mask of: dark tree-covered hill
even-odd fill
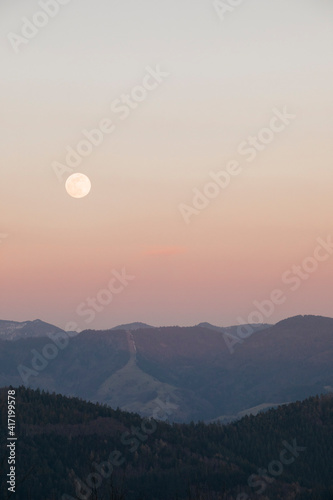
[[[58,395],[19,387],[16,391],[17,422],[16,471],[17,486],[15,495],[10,496],[6,486],[7,462],[7,389],[0,389],[1,433],[1,475],[0,498],[20,500],[95,500],[99,499],[148,500],[198,499],[205,500],[245,500],[249,499],[272,500],[333,500],[333,399],[330,395],[315,397],[288,405],[224,426],[220,424],[170,424],[165,421],[169,414],[167,402],[159,408],[155,418],[143,419],[138,415]]]

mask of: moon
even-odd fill
[[[88,195],[91,189],[91,182],[89,178],[85,175],[81,173],[77,173],[70,175],[66,181],[65,187],[67,192],[71,197],[76,198],[82,198]]]

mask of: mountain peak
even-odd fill
[[[304,323],[316,323],[324,321],[332,321],[332,319],[330,318],[318,315],[297,315],[292,317],[284,319],[277,323],[276,324],[275,326],[292,326],[300,325]]]
[[[202,322],[195,326],[207,329],[222,332],[220,331],[224,328],[213,325],[208,322]]]
[[[145,329],[150,328],[148,329],[154,328],[156,328],[152,326],[141,322],[132,322],[134,323],[124,324],[120,325],[112,328],[111,330],[127,330],[132,331],[140,329]]]
[[[22,338],[39,337],[46,337],[50,333],[59,332],[63,330],[55,326],[45,322],[37,318],[36,320],[20,322],[3,320],[0,320],[0,340],[10,340],[14,341],[18,340]]]

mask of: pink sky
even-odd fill
[[[326,239],[332,232],[332,78],[333,74],[331,17],[333,9],[329,2],[267,1],[246,2],[222,22],[210,2],[195,1],[189,5],[180,5],[173,0],[157,9],[151,1],[132,6],[130,13],[121,2],[113,6],[103,0],[98,8],[85,0],[79,5],[69,4],[16,55],[8,41],[0,47],[4,77],[1,83],[2,94],[0,233],[9,236],[0,238],[0,318],[20,321],[39,318],[64,327],[69,320],[77,321],[81,329],[89,327],[77,312],[78,306],[107,287],[113,271],[125,269],[136,278],[97,313],[89,328],[107,328],[123,322],[141,321],[157,325],[192,325],[205,320],[220,325],[236,324],[239,316],[246,318],[254,309],[253,302],[267,300],[274,289],[281,289],[287,299],[264,321],[271,322],[296,314],[317,314],[332,316],[333,256],[329,255],[295,292],[281,280],[283,274],[313,255],[319,237]],[[90,177],[93,191],[81,200],[70,198],[64,188],[67,175],[59,180],[52,167],[55,161],[65,163],[66,147],[75,148],[84,137],[82,131],[95,129],[104,119],[112,119],[116,129],[74,169]],[[211,179],[209,173],[223,171],[231,160],[240,163],[242,171],[186,224],[178,207],[183,204],[191,206],[194,188],[202,192]],[[296,117],[247,163],[238,146],[268,127],[275,108],[285,108]],[[144,83],[148,68],[157,68],[168,75],[123,119],[111,109],[111,104]],[[33,18],[37,5],[31,1],[4,8],[3,41],[10,32],[20,32],[23,17]]]

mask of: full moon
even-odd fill
[[[91,183],[89,178],[85,175],[81,173],[75,173],[68,177],[65,186],[67,193],[74,198],[82,198],[88,195],[91,189]]]

